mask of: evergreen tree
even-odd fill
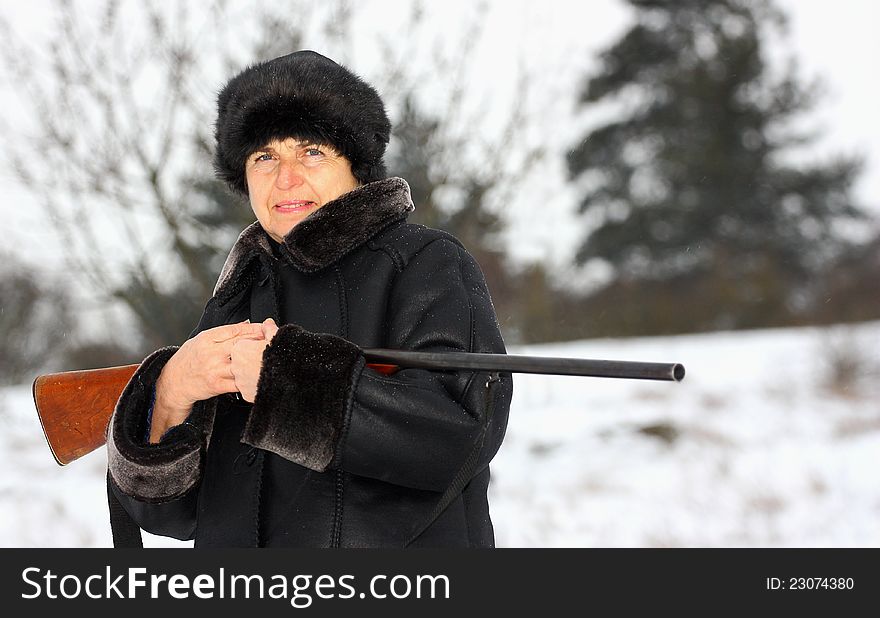
[[[559,333],[548,331],[548,326],[534,328],[543,316],[533,315],[533,296],[549,297],[553,294],[547,277],[534,277],[531,273],[542,268],[536,265],[521,274],[511,269],[499,241],[506,222],[490,205],[495,192],[501,187],[512,187],[522,172],[520,168],[505,170],[501,158],[508,150],[500,144],[491,144],[481,156],[482,165],[463,164],[461,154],[474,141],[473,136],[448,122],[444,122],[418,106],[411,90],[402,97],[399,114],[394,123],[392,147],[387,158],[389,175],[404,177],[409,182],[415,210],[408,221],[447,231],[456,236],[475,258],[484,274],[505,338],[509,342],[539,341],[548,337],[560,339]],[[510,118],[502,143],[515,142],[523,123],[515,112]],[[536,149],[527,155],[522,166],[541,157],[543,153]]]
[[[449,162],[463,147],[459,138],[450,135],[449,127],[419,108],[410,93],[403,98],[400,115],[394,122],[394,146],[387,158],[389,175],[404,177],[410,186],[415,209],[409,221],[449,232],[459,238],[486,271],[490,287],[496,288],[503,284],[500,280],[506,272],[503,265],[505,257],[499,249],[497,240],[504,227],[503,219],[488,208],[488,192],[497,185],[508,179],[500,172],[485,173],[484,169]]]
[[[800,84],[792,69],[775,72],[767,60],[766,38],[784,31],[784,15],[769,3],[750,0],[628,0],[636,15],[633,27],[601,54],[599,71],[586,79],[580,101],[584,107],[609,104],[621,110],[612,121],[592,129],[568,155],[569,173],[585,186],[580,208],[591,229],[576,257],[580,264],[598,257],[614,267],[615,281],[590,300],[594,312],[615,308],[595,330],[625,334],[746,327],[795,322],[809,304],[811,276],[848,247],[838,224],[861,217],[850,198],[850,188],[860,166],[858,160],[842,158],[820,164],[794,165],[789,155],[815,137],[795,131],[792,124],[815,104],[815,87]]]

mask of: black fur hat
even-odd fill
[[[313,51],[299,51],[248,67],[229,81],[218,95],[218,115],[215,128],[216,149],[214,163],[216,174],[235,191],[247,195],[245,163],[248,156],[271,140],[291,137],[332,146],[350,161],[353,175],[361,184],[385,178],[386,172],[383,158],[391,127],[382,101],[375,89],[341,65]]]

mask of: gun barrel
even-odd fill
[[[395,365],[401,368],[418,368],[438,370],[468,370],[598,377],[671,381],[680,382],[685,376],[685,367],[678,363],[666,363],[587,359],[456,352],[418,352],[383,349],[364,349],[367,363]]]
[[[67,372],[38,376],[33,385],[34,402],[48,443],[57,462],[62,466],[104,445],[106,428],[120,394],[139,365],[130,365],[103,369]],[[495,354],[450,352],[418,352],[382,349],[364,349],[366,360],[371,369],[386,374],[409,368],[547,374],[673,381],[681,381],[686,373],[682,364],[507,355]]]

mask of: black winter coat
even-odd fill
[[[405,369],[387,377],[366,366],[360,348],[377,347],[424,351],[505,352],[486,284],[477,264],[454,237],[442,232],[404,222],[412,204],[406,182],[393,178],[366,184],[329,203],[294,228],[281,245],[273,243],[257,223],[244,230],[232,251],[195,333],[222,324],[273,317],[282,326],[266,351],[253,406],[226,394],[197,404],[186,422],[173,429],[156,445],[146,444],[147,415],[157,376],[176,348],[159,349],[144,361],[123,392],[107,433],[111,488],[137,523],[148,532],[195,541],[195,547],[271,546],[284,547],[400,547],[429,516],[477,443],[490,408],[493,412],[469,483],[412,546],[492,547],[494,536],[488,506],[489,462],[498,450],[505,431],[512,387],[509,374],[488,388],[486,373]]]

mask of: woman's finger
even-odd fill
[[[267,318],[261,325],[263,337],[268,341],[271,341],[279,329],[279,328],[272,318]]]
[[[210,333],[211,340],[215,343],[222,343],[241,336],[262,335],[262,329],[260,324],[252,324],[248,321],[238,323],[219,326],[204,332]]]

